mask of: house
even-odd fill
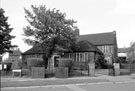
[[[21,52],[17,47],[16,49],[12,49],[12,53],[4,53],[2,57],[2,62],[11,63],[14,61],[22,60],[21,59]]]
[[[39,45],[36,45],[34,46],[30,49],[23,53],[22,54],[22,61],[26,64],[28,65],[26,66],[31,66],[36,65],[37,66],[36,62],[41,63],[39,64],[47,65],[47,69],[48,67],[49,69],[54,68],[55,64],[56,65],[54,60],[57,60],[55,59],[60,58],[60,56],[59,52],[54,52],[51,58],[52,59],[48,59],[50,60],[46,62],[43,61],[43,56],[44,52]],[[55,50],[58,51],[66,51],[64,49],[58,46],[56,46]],[[31,62],[34,61],[33,63]]]
[[[56,52],[52,55],[51,60],[50,58],[48,62],[45,63],[47,64],[49,69],[53,68],[57,66],[57,61],[58,61],[57,59],[62,57],[66,58],[70,58],[71,59],[75,62],[77,63],[78,62],[85,62],[90,61],[94,62],[93,61],[97,60],[98,56],[102,55],[102,57],[103,55],[108,63],[112,63],[116,59],[117,55],[117,44],[116,33],[115,31],[113,32],[104,33],[94,34],[80,35],[79,34],[77,43],[79,44],[80,48],[78,49],[79,50],[72,53],[70,52],[63,52],[60,54]],[[34,47],[23,53],[22,54],[22,60],[28,64],[29,61],[36,60],[40,61],[44,62],[43,61],[42,57],[44,52],[43,52],[41,48],[37,46],[34,46]]]
[[[97,48],[103,52],[105,56],[105,60],[109,63],[111,64],[112,63],[116,61],[117,55],[117,42],[116,33],[114,30],[113,32],[101,33],[95,34],[91,34],[81,35],[78,37],[78,41],[86,40],[90,42],[96,46]]]
[[[62,54],[62,58],[65,58],[72,59],[72,60],[75,64],[84,63],[93,63],[97,60],[100,60],[98,59],[102,57],[100,56],[104,57],[104,54],[94,45],[90,42],[85,40],[81,41],[80,41],[77,43],[79,47],[77,51],[71,52],[65,52],[63,56]]]
[[[89,59],[92,58],[94,59],[89,61],[94,61],[98,55],[103,55],[103,53],[95,46],[91,43],[87,41],[80,41],[78,42],[79,48],[76,52],[72,52],[72,53],[59,48],[61,50],[63,50],[63,52],[57,53],[59,52],[54,52],[52,56],[47,63],[47,65],[46,63],[48,69],[55,69],[53,68],[58,67],[58,59],[61,58],[65,58],[72,59],[73,62],[77,63],[84,62],[88,62]],[[42,60],[43,54],[44,53],[40,47],[36,46],[34,46],[34,47],[23,53],[22,54],[22,59],[28,66],[30,63],[30,61],[35,61],[33,60],[40,62],[44,63],[43,62],[43,58]]]
[[[2,62],[3,68],[1,69],[8,70],[12,69],[12,66],[13,64],[18,62],[21,61],[21,51],[17,48],[15,48],[11,50],[13,52],[11,53],[4,53],[2,56]],[[16,63],[16,65],[17,65],[17,64]],[[5,66],[4,67],[4,65],[5,65]]]
[[[130,48],[118,48],[118,57],[120,62],[126,62],[128,57],[128,53]]]
[[[135,43],[134,41],[131,45],[131,48],[130,46],[128,57],[129,55],[130,60],[133,60],[131,61],[135,60]]]

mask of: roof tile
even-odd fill
[[[80,35],[78,39],[79,40],[77,41],[86,40],[94,44],[95,45],[103,45],[107,44],[110,45],[114,44],[114,39],[115,35],[114,37],[114,32],[107,32],[109,33],[104,33],[92,34]]]

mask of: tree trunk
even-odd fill
[[[47,58],[44,54],[43,57],[43,58],[45,69],[47,69],[48,63],[48,56]]]

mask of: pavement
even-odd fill
[[[48,78],[37,78],[23,77],[1,77],[1,82],[17,81],[38,81],[36,80],[40,81],[39,80],[43,81],[47,80],[45,81],[49,80],[47,81],[60,80],[66,80],[81,79],[105,79],[109,81],[114,81],[127,80],[131,80],[135,78],[135,74],[129,75],[115,76],[104,75],[100,74],[96,74],[94,77],[84,76],[80,77],[82,76],[78,77],[64,78],[54,78],[56,77]]]
[[[39,79],[31,78],[21,77],[23,78],[17,77],[14,78],[10,77],[2,77],[1,80],[1,88],[16,87],[23,87],[34,86],[32,87],[37,86],[50,86],[50,88],[53,84],[53,86],[71,84],[90,84],[88,83],[93,84],[104,83],[108,82],[106,83],[113,82],[113,83],[120,82],[131,82],[135,81],[135,76],[133,75],[116,76],[110,76],[106,75],[96,74],[95,77],[90,77],[86,76],[80,77],[64,78],[57,78],[53,77],[55,78]]]
[[[120,83],[116,82],[118,83],[106,83],[90,84],[71,84],[67,85],[66,83],[66,85],[54,86],[45,86],[29,87],[24,87],[14,88],[16,87],[12,88],[2,88],[1,91],[135,91],[135,83],[131,82]]]
[[[106,75],[96,74],[95,77],[87,77],[89,76],[83,77],[76,77],[60,79],[61,78],[53,78],[41,79],[37,79],[22,77],[23,78],[15,77],[16,78],[8,77],[2,77],[1,80],[1,91],[34,91],[67,91],[91,91],[89,90],[96,91],[102,91],[100,90],[107,91],[135,91],[135,75],[131,75],[117,76],[110,76]]]
[[[21,78],[22,79],[17,78],[11,79],[13,78],[4,79],[1,81],[1,88],[12,88],[16,87],[14,88],[25,87],[34,87],[41,86],[39,87],[44,86],[50,86],[48,87],[55,86],[65,85],[69,84],[67,85],[72,84],[80,84],[93,83],[104,82],[108,82],[108,80],[104,79],[97,79],[89,77],[73,77],[75,78],[60,79],[56,78],[44,79],[30,79],[32,78],[27,79]]]

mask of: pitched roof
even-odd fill
[[[33,47],[21,54],[23,55],[32,54],[43,53],[42,49],[40,48],[42,47],[36,46]]]
[[[79,47],[78,51],[81,52],[96,52],[102,54],[103,54],[97,47],[88,41],[84,40],[85,41],[79,41],[78,43]]]
[[[21,55],[21,51],[19,50],[12,50],[12,53],[9,53],[10,56],[20,56]]]
[[[46,52],[43,52],[42,48],[41,47],[37,45],[38,46],[35,46],[23,53],[22,54],[22,55],[33,54],[41,54]],[[67,51],[67,50],[61,47],[56,45],[55,50],[56,51],[61,51],[59,52]]]
[[[118,53],[128,53],[130,48],[118,48]]]
[[[103,54],[97,47],[88,41],[84,41],[86,40],[82,41],[79,41],[78,43],[79,47],[78,51],[75,52],[96,52],[102,54]],[[36,54],[44,53],[43,52],[41,48],[42,47],[37,46],[35,46],[25,52],[21,54],[23,55]],[[66,52],[68,51],[58,46],[56,46],[55,50],[58,51],[56,50],[60,51],[64,51]]]
[[[113,32],[110,32],[106,33],[102,33],[94,34],[80,35],[78,38],[78,42],[81,41],[86,41],[91,42],[87,44],[90,45],[90,43],[93,45],[105,45],[106,44],[111,45],[115,43],[115,39],[114,41],[115,35],[117,33]],[[27,51],[21,54],[24,54],[22,55],[28,54],[43,53],[42,49],[40,47],[34,46],[36,47],[33,47]],[[63,49],[62,49],[60,50],[65,50]],[[94,46],[93,48],[95,49]],[[58,50],[60,49],[59,47]]]
[[[91,34],[81,35],[78,37],[78,41],[85,40],[89,41],[90,42],[95,45],[107,45],[105,44],[110,45],[111,45],[115,43],[115,39],[114,41],[115,35],[117,33],[113,32],[109,32],[105,33]]]

